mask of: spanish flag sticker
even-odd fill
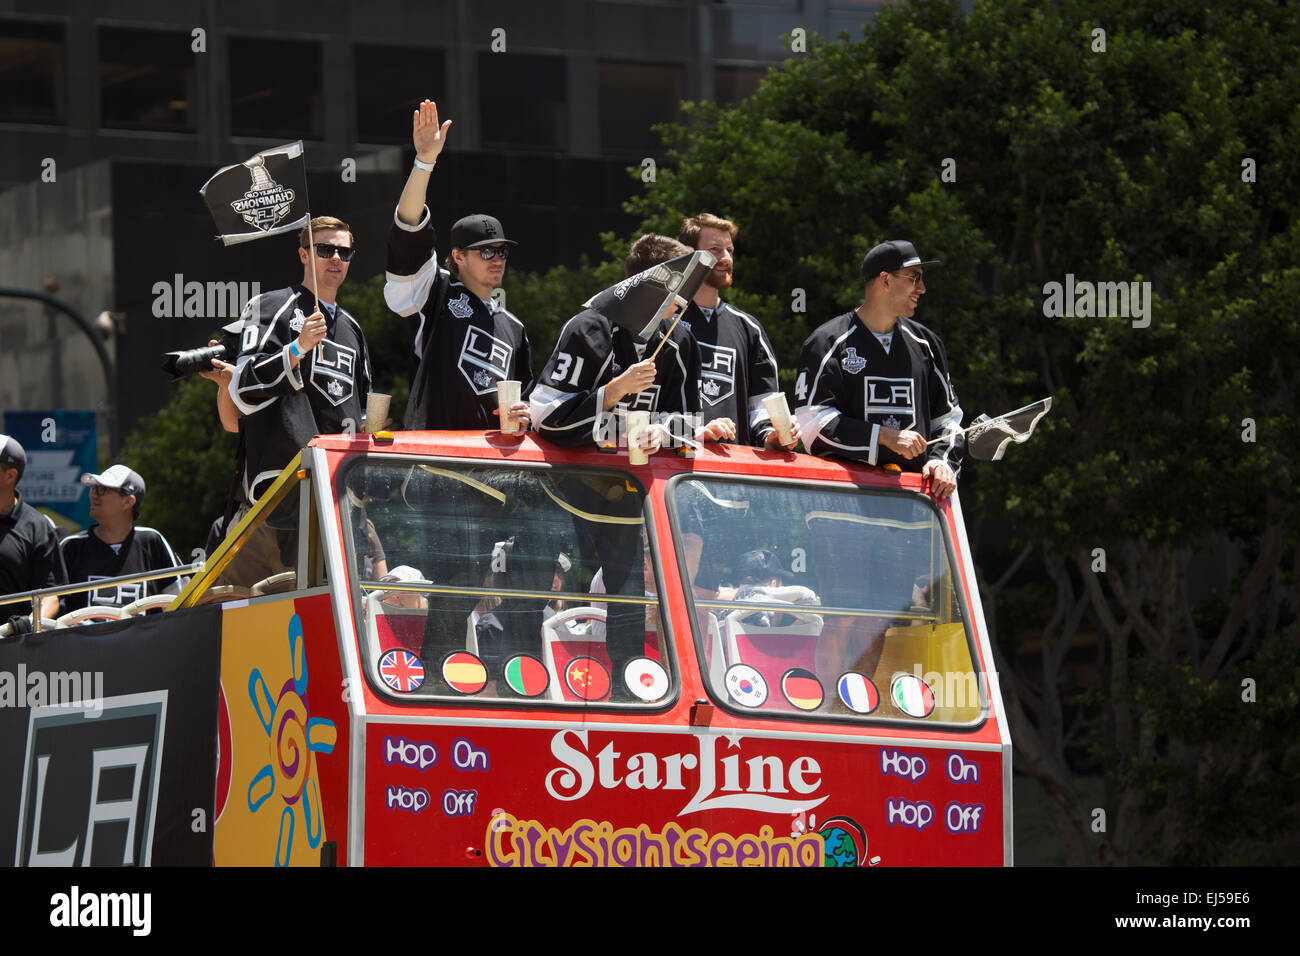
[[[444,660],[442,666],[442,675],[444,680],[453,690],[466,695],[475,694],[485,687],[487,679],[486,668],[478,657],[468,652],[460,651],[448,655]]]

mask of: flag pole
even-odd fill
[[[312,288],[315,304],[315,312],[320,312],[320,306],[317,288],[318,282],[318,276],[316,270],[316,255],[314,239],[314,232],[311,225],[312,218],[308,207],[307,214],[308,222],[307,226],[309,235],[309,245],[308,249],[312,280]]]
[[[649,360],[653,362],[662,348],[666,343],[687,309],[689,305],[680,305],[675,319],[660,343],[656,348]]]

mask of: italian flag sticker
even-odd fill
[[[904,674],[897,677],[891,686],[891,696],[898,709],[909,716],[920,718],[926,717],[934,710],[935,700],[933,692],[929,685],[919,677]]]

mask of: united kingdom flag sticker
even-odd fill
[[[393,649],[384,654],[380,661],[379,670],[381,678],[392,688],[399,693],[412,693],[423,683],[425,676],[424,664],[417,655],[402,649]]]
[[[724,676],[724,684],[729,695],[738,703],[745,707],[754,708],[760,707],[767,700],[768,692],[765,680],[757,670],[749,665],[738,663],[729,667]]]

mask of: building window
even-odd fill
[[[65,44],[65,27],[61,24],[0,20],[0,122],[61,123],[65,121],[64,70]]]
[[[426,98],[444,105],[443,113],[449,116],[451,111],[445,108],[445,53],[441,50],[427,48],[357,45],[354,51],[358,141],[378,143],[410,143],[411,112]]]
[[[715,73],[716,91],[716,102],[722,105],[729,105],[737,103],[753,94],[767,73],[767,67],[718,66]]]
[[[110,128],[192,132],[195,128],[194,101],[195,72],[191,38],[188,33],[103,27],[99,29],[99,63],[101,102],[101,125]]]
[[[658,148],[659,139],[652,129],[653,125],[677,120],[684,92],[685,72],[682,66],[601,62],[600,67],[600,98],[599,115],[602,147],[606,152],[621,150],[643,152]]]
[[[323,131],[321,95],[322,81],[322,55],[319,43],[243,37],[231,37],[228,44],[231,99],[231,132],[235,136],[321,138]]]
[[[567,147],[566,91],[566,64],[562,57],[522,54],[501,54],[485,52],[479,54],[480,121],[483,147],[528,148],[562,151]]]

